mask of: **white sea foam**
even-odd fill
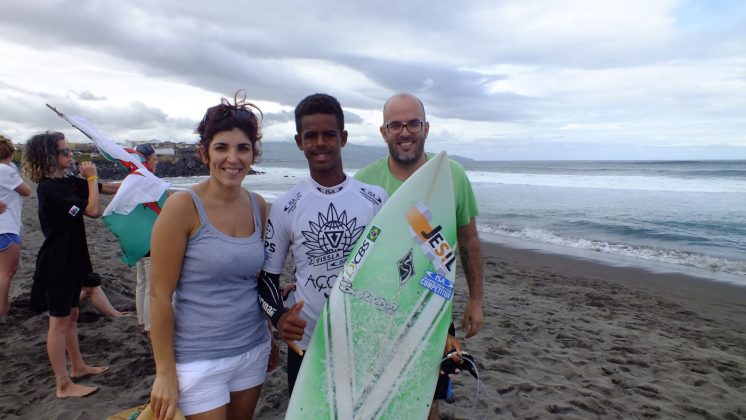
[[[653,191],[698,192],[729,193],[746,193],[746,181],[737,179],[719,178],[678,178],[662,176],[593,175],[548,174],[503,173],[497,172],[475,171],[468,171],[467,173],[472,183],[481,183],[542,186],[569,188],[592,188]]]
[[[689,252],[652,247],[634,246],[627,244],[606,242],[581,238],[563,237],[542,229],[524,228],[520,230],[486,224],[478,225],[480,231],[496,235],[527,240],[547,244],[596,252],[604,254],[619,255],[644,260],[697,268],[711,272],[723,272],[746,277],[746,261],[739,261]]]

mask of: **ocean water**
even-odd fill
[[[634,265],[661,272],[679,272],[746,285],[746,161],[597,161],[497,162],[477,161],[464,164],[475,191],[481,212],[477,220],[481,239],[524,248],[530,248],[594,259],[617,265]],[[272,201],[307,175],[306,167],[284,163],[277,167],[268,162],[256,169],[267,172],[263,175],[247,177],[246,186]],[[176,187],[189,185],[199,180],[194,178],[169,179]]]

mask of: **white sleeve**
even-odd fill
[[[287,219],[288,215],[284,212],[282,203],[276,202],[272,204],[267,224],[267,230],[265,242],[265,256],[263,270],[268,273],[277,274],[281,274],[290,245],[291,233],[289,228],[290,224]]]
[[[6,164],[0,164],[0,186],[8,189],[9,190],[13,190],[21,184],[23,180],[18,172],[12,167]]]

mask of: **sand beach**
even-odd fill
[[[484,386],[475,405],[476,382],[469,374],[454,379],[454,400],[440,405],[443,419],[489,418],[641,418],[746,419],[746,288],[677,274],[662,274],[560,256],[484,243],[485,275],[484,326],[479,334],[463,343],[476,359]],[[81,382],[101,387],[95,395],[80,399],[57,400],[54,395],[54,380],[45,349],[47,317],[28,308],[28,297],[37,252],[43,240],[36,214],[37,201],[35,195],[24,201],[22,263],[10,289],[11,311],[0,323],[0,419],[102,419],[118,411],[147,402],[155,371],[148,339],[138,332],[134,316],[114,319],[99,316],[88,303],[82,306],[79,326],[81,348],[87,361],[112,367],[108,373]],[[100,220],[86,220],[89,248],[95,271],[103,275],[103,288],[116,308],[134,311],[135,270],[121,263],[118,243]],[[282,419],[287,403],[285,374],[282,367],[268,375],[256,413],[258,419]],[[458,326],[467,295],[463,274],[459,274],[454,310]],[[281,345],[283,361],[287,349]]]

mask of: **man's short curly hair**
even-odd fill
[[[307,96],[296,106],[294,113],[295,117],[296,131],[299,135],[301,133],[302,125],[301,123],[302,117],[315,114],[330,114],[335,116],[337,120],[340,132],[344,130],[344,114],[341,106],[338,100],[332,96],[327,94],[318,93]]]

